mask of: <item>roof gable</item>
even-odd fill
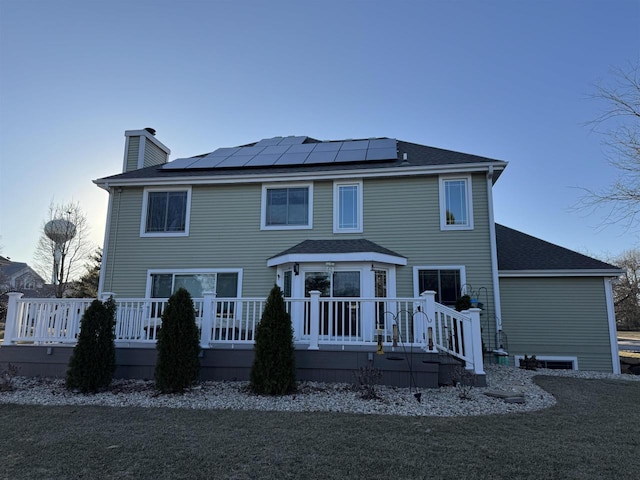
[[[330,240],[306,240],[268,259],[267,266],[274,266],[294,262],[315,262],[338,261],[359,261],[389,263],[399,265],[406,265],[408,261],[405,257],[366,239],[332,239]]]

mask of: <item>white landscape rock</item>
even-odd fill
[[[203,382],[183,394],[160,395],[155,391],[153,382],[137,380],[114,380],[109,390],[98,394],[80,394],[66,390],[63,379],[17,377],[13,379],[14,391],[0,392],[0,403],[36,405],[99,405],[115,407],[127,407],[261,410],[302,412],[312,411],[413,416],[462,416],[499,414],[532,411],[550,407],[556,403],[553,396],[533,383],[532,378],[536,375],[545,375],[640,381],[640,376],[608,374],[593,372],[539,369],[535,371],[528,371],[506,366],[488,365],[486,369],[488,387],[465,389],[470,399],[461,399],[462,390],[455,387],[444,387],[433,389],[402,388],[377,386],[378,399],[366,400],[350,384],[328,384],[312,382],[301,382],[295,394],[280,397],[260,396],[251,394],[248,389],[248,382]],[[491,397],[483,394],[489,390],[514,393],[514,397],[524,395],[525,403],[507,403],[503,399]],[[416,400],[416,393],[420,393],[421,401]]]

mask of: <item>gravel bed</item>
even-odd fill
[[[296,394],[280,397],[260,396],[249,393],[248,382],[203,382],[183,394],[160,395],[155,391],[153,382],[138,380],[114,380],[108,391],[89,395],[67,391],[62,379],[15,377],[12,383],[15,390],[0,392],[0,403],[39,405],[99,405],[117,407],[127,406],[202,409],[230,409],[309,412],[313,411],[414,416],[463,416],[501,414],[532,411],[550,407],[556,403],[553,396],[533,383],[532,378],[536,375],[547,375],[635,381],[640,381],[640,376],[608,374],[593,372],[540,369],[536,371],[528,371],[506,366],[488,365],[486,369],[488,387],[480,388],[444,387],[433,389],[415,389],[377,386],[378,399],[361,399],[362,393],[349,384],[330,384],[311,382],[300,382]],[[506,403],[504,400],[483,395],[488,389],[524,395],[525,404]],[[415,398],[419,392],[421,401]]]

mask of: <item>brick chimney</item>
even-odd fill
[[[168,162],[170,153],[170,149],[155,138],[155,130],[152,128],[147,128],[140,130],[128,130],[124,132],[126,137],[123,166],[123,172],[128,172],[134,170],[151,166],[158,166]]]

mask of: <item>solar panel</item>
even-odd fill
[[[310,144],[291,145],[287,151],[287,153],[302,153],[300,152],[308,153],[314,150],[316,145],[319,145],[316,143],[312,143]]]
[[[225,159],[219,164],[218,164],[216,168],[231,167],[239,167],[243,166],[249,162],[249,161],[255,157],[255,155],[233,155]]]
[[[218,166],[226,157],[214,156],[209,155],[209,156],[199,159],[193,164],[189,166],[190,169],[205,168],[213,168]]]
[[[306,141],[308,137],[304,136],[290,136],[282,139],[279,145],[290,145],[301,144],[305,141]]]
[[[280,155],[286,152],[290,147],[286,145],[279,145],[277,146],[268,146],[260,153],[263,154],[276,154]]]
[[[256,155],[262,152],[265,148],[264,146],[252,146],[250,147],[242,147],[235,153],[232,155],[240,155],[244,156],[249,155]]]
[[[163,169],[185,169],[191,167],[189,166],[198,161],[200,159],[191,157],[192,158],[180,158],[167,163],[162,166]]]
[[[260,147],[266,146],[277,145],[282,141],[283,137],[272,137],[274,138],[263,139],[259,141],[254,145]]]
[[[337,151],[315,151],[310,153],[306,160],[304,162],[305,165],[309,164],[324,163],[332,163],[335,159],[338,153]]]
[[[220,148],[209,154],[209,155],[214,156],[222,156],[224,157],[232,155],[237,152],[241,150],[241,147],[228,147],[226,148]]]
[[[369,146],[369,140],[361,140],[359,141],[348,141],[342,142],[343,144],[341,148],[341,150],[349,150],[364,149],[366,150]]]
[[[338,152],[336,159],[335,157],[335,162],[345,162],[364,161],[366,157],[367,149],[347,150],[343,149]]]
[[[396,139],[382,138],[384,139],[370,139],[369,142],[369,149],[386,148],[396,148]]]
[[[341,147],[344,142],[324,142],[322,143],[316,143],[315,145],[314,152],[329,151],[336,151],[340,150]]]
[[[275,163],[275,165],[299,165],[303,164],[308,157],[309,153],[305,152],[287,152],[280,157]]]
[[[279,154],[266,154],[262,153],[251,158],[248,162],[244,164],[245,167],[268,166],[272,166],[282,156]]]
[[[242,147],[220,148],[205,156],[177,159],[164,165],[162,168],[170,169],[254,167],[303,165],[391,160],[397,159],[397,143],[395,139],[379,138],[359,140],[332,141],[312,143],[302,143],[309,138],[301,135],[300,136],[276,137],[261,140],[252,146]]]

